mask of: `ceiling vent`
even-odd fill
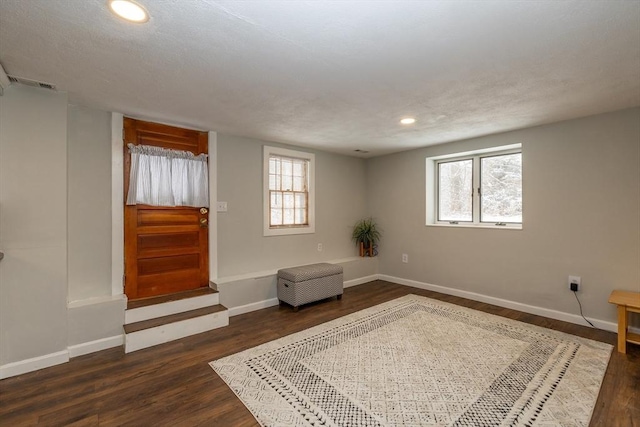
[[[42,88],[55,91],[56,89],[55,85],[47,83],[24,78],[10,75],[8,75],[8,79],[9,79],[11,83],[15,83],[33,87]]]

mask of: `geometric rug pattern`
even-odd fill
[[[408,295],[212,362],[211,366],[263,426],[588,426],[612,349],[610,345],[416,295]]]

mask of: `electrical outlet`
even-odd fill
[[[408,255],[409,254],[402,254],[402,261],[403,263],[407,263],[409,262]]]
[[[568,279],[569,289],[572,291],[576,292],[579,290],[581,283],[581,277],[577,276],[569,276]]]
[[[317,246],[317,250],[318,252],[322,252],[323,250],[323,245],[322,243],[318,243]]]
[[[222,201],[218,201],[217,204],[217,212],[227,212],[227,202]]]

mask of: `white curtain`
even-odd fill
[[[144,204],[156,206],[178,206],[209,207],[207,154],[195,155],[189,152],[173,150],[150,146],[128,144],[131,160],[130,176],[127,205]]]

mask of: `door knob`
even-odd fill
[[[208,209],[204,207],[201,207],[203,208],[199,208],[201,209],[199,210],[202,215],[203,213],[203,215],[208,213]]]
[[[200,222],[200,227],[202,227],[204,228],[208,226],[208,220],[206,218],[202,218],[198,221]]]

